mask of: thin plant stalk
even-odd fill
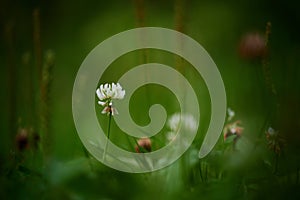
[[[8,99],[9,107],[9,132],[12,133],[11,136],[11,141],[13,140],[14,134],[16,130],[16,84],[17,80],[16,74],[15,51],[14,45],[15,41],[14,34],[14,25],[12,22],[8,22],[5,27],[5,37],[7,45],[7,59],[8,69],[9,77],[8,75],[9,101]]]
[[[276,89],[271,74],[271,69],[269,63],[267,54],[265,54],[262,60],[262,66],[265,79],[266,86],[268,90],[268,91],[271,95],[273,103],[272,108],[271,106],[272,111],[274,108],[275,116],[275,124],[279,119],[279,111],[278,94]],[[271,32],[271,24],[269,21],[266,25],[265,36],[265,37],[266,42],[265,43],[266,49],[268,49]],[[278,164],[279,156],[275,149],[276,145],[274,145],[274,151],[275,155],[274,164],[274,174],[277,172],[278,168]]]
[[[262,69],[265,81],[265,84],[268,96],[268,97],[270,97],[271,108],[270,106],[271,111],[275,113],[275,119],[270,119],[276,123],[277,123],[279,119],[279,106],[280,106],[278,102],[278,94],[273,80],[271,70],[272,72],[269,62],[269,47],[269,43],[271,32],[271,24],[269,21],[266,25],[265,36],[265,45],[266,51],[263,57],[262,58]]]
[[[179,32],[184,33],[185,32],[185,28],[184,23],[186,14],[185,10],[186,4],[185,0],[176,0],[175,3],[174,9],[175,13],[175,30]],[[185,71],[183,65],[183,58],[181,57],[176,56],[175,64],[176,68],[179,72],[184,73]],[[183,42],[184,41],[180,40],[180,48],[183,48]]]
[[[145,1],[143,0],[134,0],[135,13],[136,17],[136,26],[139,27],[144,27],[145,25]],[[149,54],[147,49],[146,48],[141,50],[142,56],[141,62],[144,63],[142,64],[148,63],[149,59]],[[146,92],[145,97],[146,95],[146,102],[150,98],[149,93],[146,87]],[[148,72],[147,69],[144,75],[146,81],[147,79],[148,81],[149,77]],[[141,43],[144,39],[144,37],[141,33],[140,37]]]
[[[42,73],[42,51],[41,38],[40,29],[41,31],[40,24],[40,12],[39,8],[35,8],[33,12],[33,31],[34,49],[36,61],[36,64],[39,77],[40,77],[39,81],[41,81]]]
[[[184,24],[185,12],[185,4],[186,4],[185,0],[176,0],[175,3],[174,7],[175,17],[175,30],[176,30],[183,33],[185,28]],[[180,72],[181,73],[185,74],[184,61],[182,57],[175,56],[175,62],[176,70]],[[183,178],[187,177],[187,160],[189,159],[184,156],[182,156],[181,159],[182,174]],[[183,49],[183,42],[181,39],[178,41],[181,49]],[[182,87],[180,84],[179,87]],[[183,91],[185,91],[183,87]]]
[[[136,15],[137,27],[143,27],[145,24],[145,9],[144,0],[134,0],[134,3]],[[143,49],[142,52],[142,58],[143,63],[147,63],[148,59],[148,53],[147,49]],[[141,35],[142,40],[143,40],[143,36]],[[146,73],[145,75],[147,75]],[[147,79],[147,76],[146,77]]]
[[[50,151],[50,139],[51,141],[49,130],[50,112],[49,105],[50,89],[52,81],[52,76],[51,72],[54,65],[54,53],[51,51],[47,51],[45,55],[45,61],[43,64],[43,55],[41,37],[41,29],[40,12],[40,8],[35,8],[32,15],[33,19],[33,37],[35,57],[36,61],[35,63],[38,76],[37,82],[39,86],[39,99],[40,103],[37,116],[39,120],[37,125],[40,126],[40,133],[42,140],[42,145],[41,147],[45,158],[49,157]]]
[[[108,131],[108,140],[110,136],[110,134],[111,123],[112,115],[111,106],[109,106],[110,110],[109,114],[109,118]]]
[[[42,49],[41,45],[40,26],[40,13],[39,8],[35,8],[32,13],[33,31],[33,46],[34,50],[35,66],[36,73],[33,75],[37,75],[37,77],[33,85],[37,85],[37,89],[35,88],[38,94],[39,99],[34,99],[35,104],[34,102],[33,110],[35,111],[34,116],[37,120],[32,121],[34,122],[33,126],[37,128],[42,140],[41,146],[41,150],[45,153],[43,141],[44,141],[43,134],[41,133],[43,130],[43,126],[41,125],[43,122],[43,115],[42,111],[43,103],[38,104],[38,102],[41,102],[43,98],[42,96],[43,85],[42,81],[43,77],[42,70]]]
[[[268,56],[266,52],[262,60],[262,65],[265,81],[267,88],[271,93],[272,94],[276,97],[277,96],[277,92],[271,74],[271,69],[269,65]],[[268,49],[271,32],[271,24],[269,21],[266,25],[265,36],[265,45],[266,49]]]
[[[296,184],[300,183],[299,182],[299,179],[300,169],[298,166],[296,172],[297,173],[296,176]]]
[[[275,174],[277,173],[277,170],[278,170],[278,159],[279,159],[279,154],[278,153],[275,153],[275,160],[274,160],[275,164],[274,164],[274,172],[273,172]],[[274,152],[275,152],[275,147],[274,147]],[[275,145],[276,146],[276,145]]]
[[[107,152],[108,142],[110,138],[111,121],[112,117],[112,108],[111,106],[107,106],[109,107],[109,115],[108,130],[107,138],[106,142],[103,155],[103,161],[105,160],[106,152]]]
[[[198,164],[199,171],[201,180],[203,183],[204,181],[202,169],[202,163],[201,160]]]
[[[40,106],[40,124],[42,137],[43,149],[45,156],[49,156],[51,145],[51,138],[52,140],[50,133],[50,120],[51,122],[50,115],[50,95],[52,79],[52,71],[54,64],[54,53],[51,51],[47,51],[45,57],[45,61],[44,65],[42,69],[42,76],[40,90],[40,101],[41,99]]]

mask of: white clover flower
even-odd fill
[[[191,131],[195,131],[197,128],[197,123],[195,119],[192,115],[187,115],[189,114],[183,116],[184,120],[183,118],[184,126],[185,128]]]
[[[115,99],[123,99],[125,95],[125,89],[124,91],[119,83],[115,84],[115,83],[110,84],[106,83],[105,85],[101,84],[99,88],[96,91],[96,93],[100,101],[103,101]]]
[[[229,121],[235,116],[235,112],[230,108],[228,108],[227,111],[228,117],[228,121]]]
[[[110,84],[106,83],[107,84],[101,84],[99,88],[96,91],[97,96],[99,99],[98,104],[105,107],[104,108],[102,111],[102,114],[108,113],[107,114],[111,113],[112,115],[117,114],[118,114],[117,110],[113,107],[112,106],[112,100],[119,99],[123,99],[125,95],[125,89],[124,91],[119,83],[115,84],[115,83]]]
[[[170,142],[171,141],[175,138],[180,127],[180,125],[183,129],[184,130],[191,131],[195,131],[197,127],[197,123],[195,119],[192,115],[188,114],[186,114],[174,113],[169,119],[167,123],[167,124],[171,131],[167,133],[167,138]]]

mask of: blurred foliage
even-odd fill
[[[0,2],[0,23],[1,27],[0,52],[1,104],[3,106],[1,114],[0,171],[0,199],[7,199],[200,199],[300,199],[300,105],[300,68],[299,64],[300,46],[298,26],[300,22],[298,9],[300,5],[298,1],[273,1],[269,0],[235,1],[157,0],[76,1],[72,2],[54,0],[48,1],[5,0]],[[76,73],[85,57],[95,46],[110,36],[138,26],[158,26],[182,31],[196,40],[207,50],[217,65],[222,75],[226,89],[228,106],[235,110],[236,114],[234,120],[240,120],[243,131],[239,139],[235,133],[225,139],[221,137],[212,152],[204,159],[198,159],[198,151],[209,122],[210,102],[205,84],[200,76],[195,76],[190,65],[166,52],[151,50],[145,53],[141,51],[132,52],[117,59],[98,81],[115,81],[126,71],[132,67],[145,62],[158,62],[190,69],[182,72],[195,88],[200,101],[201,115],[200,129],[194,143],[184,155],[171,166],[155,172],[144,174],[128,174],[111,169],[101,164],[86,152],[76,132],[72,117],[71,100],[73,83]],[[157,102],[162,92],[165,96],[158,101],[167,108],[169,115],[177,110],[176,103],[169,105],[169,99],[174,98],[165,88],[156,86],[147,86],[139,89],[134,95],[130,108],[137,123],[146,123],[147,119],[144,114],[148,109],[144,102],[149,105]],[[268,53],[260,56],[262,49],[256,52],[252,45],[266,37],[265,33],[267,21],[272,23],[268,36]],[[132,146],[124,145],[126,140],[112,135],[112,140],[122,147],[134,150]],[[278,137],[268,137],[268,127],[273,127]],[[270,90],[269,83],[273,85],[277,92]],[[159,94],[149,95],[148,91],[155,91]],[[99,116],[100,122],[104,121],[105,116]],[[156,137],[163,138],[163,132]],[[161,147],[157,143],[154,149]],[[280,143],[280,154],[277,147]]]

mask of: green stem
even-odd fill
[[[110,111],[109,112],[109,118],[108,131],[108,140],[110,136],[111,119],[112,117],[112,112],[111,108],[112,109],[110,105],[109,108]]]
[[[275,163],[274,170],[274,174],[276,174],[278,169],[278,154],[275,153]]]
[[[103,162],[105,159],[106,153],[109,139],[110,137],[110,130],[111,124],[112,112],[112,108],[113,107],[109,106],[109,120],[108,129],[108,133],[106,142],[103,156]]]
[[[203,182],[204,182],[203,174],[202,169],[202,162],[200,161],[198,165],[199,165],[199,170],[202,183]]]
[[[277,152],[276,154],[276,148],[277,144],[274,145],[275,160],[274,163],[275,161],[274,168],[274,174],[276,174],[278,169],[278,160],[279,156]]]
[[[6,52],[8,66],[8,79],[9,105],[8,120],[9,118],[9,131],[11,134],[11,138],[8,138],[10,142],[14,141],[15,134],[17,130],[16,120],[17,116],[16,117],[17,106],[16,101],[17,97],[15,92],[17,88],[18,76],[16,63],[15,61],[17,56],[14,54],[16,54],[15,49],[15,31],[14,24],[13,22],[9,23],[9,21],[6,25],[5,30],[5,42],[7,43],[7,47]],[[9,147],[10,145],[6,147],[10,148]]]
[[[297,171],[296,178],[296,184],[300,183],[299,182],[299,176],[300,168],[298,166],[296,173]]]

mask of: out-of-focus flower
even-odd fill
[[[168,127],[172,130],[170,131],[175,131],[175,132],[179,129],[180,125],[184,126],[184,128],[190,130],[190,131],[194,131],[197,127],[197,125],[196,121],[193,116],[189,114],[184,114],[176,113],[172,115],[168,121]]]
[[[135,150],[138,154],[139,153],[151,152],[152,147],[152,143],[150,139],[151,138],[141,138],[137,141],[137,145],[135,146]]]
[[[168,141],[170,141],[174,140],[177,134],[176,132],[170,131],[168,133],[167,131],[166,137]]]
[[[169,119],[167,123],[168,126],[171,131],[167,133],[167,138],[170,142],[171,141],[175,138],[180,127],[180,126],[184,129],[182,130],[191,131],[195,131],[197,127],[197,123],[194,117],[190,114],[186,114],[174,113]]]
[[[106,83],[107,84],[101,84],[99,88],[96,91],[97,96],[99,99],[98,104],[104,107],[103,111],[102,109],[102,114],[106,114],[105,113],[109,114],[111,113],[113,115],[118,114],[117,110],[112,106],[113,104],[113,100],[122,99],[124,98],[125,94],[125,89],[124,91],[119,83],[115,84],[115,83],[110,84]]]
[[[279,135],[279,131],[276,131],[271,127],[270,126],[266,132],[266,136],[268,147],[271,150],[275,153],[278,154],[280,154],[282,149],[283,148],[285,144],[285,140]]]
[[[229,121],[235,116],[235,112],[230,108],[228,108],[227,111],[228,117],[228,121]]]
[[[230,136],[235,135],[236,135],[236,136],[233,141],[235,143],[236,143],[238,139],[239,139],[242,134],[244,129],[241,125],[241,123],[239,120],[232,123],[228,124],[224,127],[223,133],[224,135],[224,141]]]
[[[257,32],[250,32],[242,37],[239,46],[239,54],[242,58],[250,60],[262,58],[266,54],[267,50],[266,45],[266,40],[263,34],[261,34]]]
[[[180,113],[176,113],[172,115],[169,119],[167,123],[168,126],[171,130],[176,132],[179,128],[180,122],[180,117],[181,119]]]

